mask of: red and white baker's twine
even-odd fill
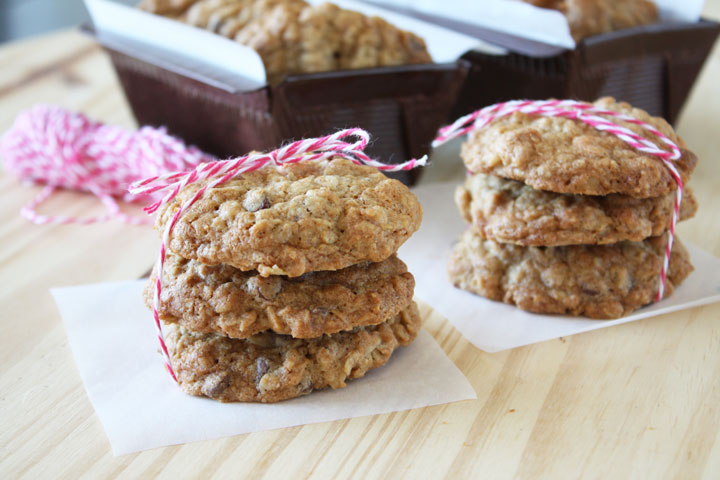
[[[673,141],[651,125],[628,115],[613,111],[598,108],[593,104],[571,100],[553,100],[541,101],[517,100],[492,105],[462,117],[452,124],[442,128],[433,143],[435,147],[455,138],[484,127],[496,119],[518,112],[530,115],[568,118],[585,123],[599,130],[607,132],[622,140],[637,150],[659,158],[666,166],[677,185],[674,208],[655,302],[661,300],[664,296],[667,274],[684,187],[681,176],[673,163],[681,157],[681,150]],[[615,118],[624,122],[640,126],[663,142],[668,150],[660,148],[657,144],[625,127],[617,124],[603,117]]]
[[[218,161],[199,165],[192,170],[154,176],[141,181],[134,182],[129,188],[129,192],[136,195],[166,193],[164,197],[144,209],[148,213],[154,213],[163,205],[173,200],[183,187],[207,179],[211,179],[190,198],[183,203],[166,225],[162,235],[160,252],[155,271],[155,286],[153,298],[153,316],[166,367],[173,379],[177,382],[177,378],[171,364],[168,351],[165,343],[158,311],[162,289],[161,281],[167,248],[171,233],[179,218],[199,199],[209,190],[235,177],[268,165],[281,166],[299,162],[336,157],[346,158],[357,164],[366,164],[383,171],[409,170],[426,164],[426,157],[394,165],[388,165],[371,159],[363,152],[369,141],[369,134],[365,131],[357,128],[343,130],[324,137],[297,141],[269,153],[252,154],[225,161]],[[356,137],[357,141],[350,143],[343,140],[349,137]]]
[[[24,180],[45,184],[43,190],[21,210],[21,215],[36,224],[64,224],[73,223],[88,224],[116,219],[129,224],[150,224],[149,218],[131,217],[121,212],[114,197],[121,197],[128,201],[136,200],[135,195],[128,194],[127,187],[131,182],[154,175],[191,168],[201,163],[216,159],[196,148],[187,146],[180,140],[167,134],[164,128],[144,127],[137,131],[131,131],[93,121],[84,115],[57,107],[40,105],[21,113],[12,126],[0,139],[0,153],[4,160],[6,169]],[[106,206],[107,214],[95,217],[48,216],[38,214],[35,209],[52,195],[57,187],[91,192]]]

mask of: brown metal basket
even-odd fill
[[[427,154],[437,130],[449,116],[469,67],[467,62],[390,67],[289,76],[279,84],[245,92],[233,91],[232,87],[205,78],[197,72],[183,71],[163,62],[153,61],[97,38],[109,54],[137,122],[142,125],[165,126],[169,132],[200,148],[221,158],[240,155],[253,150],[264,151],[274,149],[288,140],[320,136],[348,127],[360,127],[370,132],[373,141],[366,150],[368,154],[387,163],[397,163]],[[413,184],[421,173],[421,169],[389,174],[408,184]]]
[[[547,46],[539,48],[526,40],[518,50],[508,35],[501,39],[514,53],[504,56],[496,56],[470,51],[462,57],[472,64],[465,84],[451,115],[454,118],[490,104],[517,98],[541,99],[548,98],[570,98],[591,101],[603,96],[612,96],[666,119],[671,123],[675,122],[692,86],[720,31],[720,24],[705,19],[695,23],[653,24],[590,37],[580,42],[574,50],[555,49]]]

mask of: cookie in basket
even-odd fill
[[[511,115],[496,119],[484,128],[474,130],[463,145],[461,155],[466,166],[472,172],[479,172],[520,181],[536,189],[568,194],[595,195],[622,194],[639,198],[658,197],[676,191],[677,184],[665,165],[656,157],[638,150],[611,133],[599,130],[585,123],[559,116],[536,116],[516,111]],[[594,107],[632,116],[651,125],[679,146],[683,155],[674,164],[686,184],[698,160],[665,120],[651,116],[646,112],[608,97],[594,102]],[[614,121],[636,134],[648,135],[641,126],[613,117]]]
[[[658,8],[652,0],[522,0],[542,8],[548,8],[561,11],[566,17],[573,37],[577,42],[590,36],[652,23],[659,20]]]
[[[422,38],[412,33],[400,29],[380,18],[341,8],[331,3],[325,3],[312,5],[302,0],[198,0],[189,2],[184,0],[145,0],[139,7],[151,12],[176,18],[191,25],[223,35],[255,50],[262,58],[270,84],[279,83],[286,75],[364,68],[431,63],[432,59]]]

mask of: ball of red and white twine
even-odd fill
[[[427,158],[415,159],[401,164],[387,165],[369,158],[364,152],[370,138],[367,132],[358,128],[351,128],[323,137],[297,141],[268,153],[251,154],[233,159],[202,164],[192,170],[155,176],[132,184],[129,189],[130,193],[138,195],[165,193],[165,196],[144,210],[148,213],[152,213],[175,198],[181,189],[188,185],[207,179],[211,179],[190,198],[184,202],[165,226],[162,234],[160,251],[154,274],[155,279],[152,310],[159,342],[167,370],[177,383],[177,378],[172,367],[168,351],[164,339],[158,311],[162,289],[162,276],[166,253],[172,231],[178,220],[191,206],[209,190],[235,177],[268,165],[281,166],[299,162],[337,157],[347,158],[357,164],[369,165],[383,171],[394,171],[409,170],[426,164]],[[349,143],[344,140],[351,137],[358,138],[354,143]]]
[[[191,168],[202,162],[211,161],[215,158],[167,134],[164,128],[143,127],[137,131],[130,131],[91,120],[83,114],[68,111],[59,107],[39,105],[21,113],[12,126],[0,139],[0,150],[6,169],[24,180],[44,184],[43,190],[21,210],[21,215],[36,224],[56,223],[61,224],[73,223],[88,224],[116,219],[129,224],[150,224],[149,218],[131,217],[121,212],[114,197],[121,197],[127,201],[137,200],[136,195],[128,194],[127,187],[131,182],[154,175]],[[57,187],[89,192],[97,196],[107,209],[107,215],[93,217],[45,216],[37,213],[35,209],[52,195]]]
[[[496,119],[518,112],[533,116],[562,117],[582,122],[602,131],[612,134],[637,150],[659,158],[667,168],[677,185],[674,207],[656,298],[656,302],[663,298],[667,279],[667,274],[684,187],[682,178],[673,162],[679,159],[682,154],[680,148],[669,138],[653,126],[631,116],[610,110],[601,109],[590,103],[571,100],[548,100],[542,101],[516,100],[491,105],[462,117],[451,124],[440,129],[432,145],[436,147],[450,140],[486,126]],[[657,144],[625,127],[613,122],[606,117],[613,118],[639,126],[659,139],[669,150],[661,148]]]

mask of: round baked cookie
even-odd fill
[[[224,402],[275,402],[308,394],[314,390],[345,387],[348,379],[360,378],[369,370],[384,365],[397,347],[409,345],[415,338],[421,326],[421,321],[416,305],[412,303],[396,316],[382,323],[312,339],[297,339],[268,332],[245,339],[233,339],[218,335],[195,333],[174,324],[165,325],[165,338],[173,367],[182,390],[191,395],[205,396]]]
[[[224,263],[245,271],[257,269],[262,276],[279,275],[298,276],[310,271],[335,270],[366,261],[379,262],[393,254],[419,227],[422,216],[421,206],[413,193],[399,181],[390,179],[373,167],[357,165],[340,157],[330,160],[306,161],[278,167],[271,165],[242,175],[208,191],[180,217],[172,232],[168,248],[179,255],[208,264]],[[161,231],[181,205],[208,182],[203,181],[187,186],[158,212],[156,227]]]
[[[641,242],[625,242],[601,246],[525,247],[484,240],[470,228],[462,235],[451,256],[448,268],[450,280],[457,287],[491,299],[517,305],[521,309],[537,313],[578,315],[599,319],[620,317],[652,302],[657,292],[666,241],[665,236],[653,237]],[[668,296],[693,270],[687,251],[676,238],[671,256],[669,272],[664,294]]]
[[[649,0],[564,0],[565,7],[564,12],[568,20],[573,37],[577,41],[590,36],[652,23],[659,21],[658,9],[654,2]]]
[[[230,38],[255,50],[261,56],[270,83],[279,83],[286,75],[340,70],[426,63],[431,63],[432,59],[422,38],[410,32],[402,30],[380,18],[341,8],[331,3],[325,3],[312,5],[302,0],[141,0],[140,9],[171,17]]]
[[[310,272],[295,278],[275,275],[263,278],[255,271],[244,272],[227,265],[208,265],[168,253],[164,266],[159,315],[162,320],[169,323],[177,323],[190,330],[201,333],[216,333],[235,338],[245,338],[266,330],[299,338],[312,338],[362,326],[378,324],[396,315],[412,301],[415,281],[404,263],[394,255],[379,263],[366,262],[335,271]],[[145,303],[150,307],[154,296],[155,274],[144,289]]]
[[[293,74],[433,62],[424,41],[414,34],[399,29],[378,17],[370,17],[358,12],[344,9],[330,3],[309,5],[304,2],[287,2],[276,6],[249,22],[235,34],[235,40],[256,50],[263,60],[271,83],[278,82],[284,75]]]
[[[579,244],[607,244],[622,241],[640,241],[648,237],[660,235],[669,228],[674,210],[675,192],[663,196],[642,199],[618,194],[595,196],[564,194],[537,190],[520,182],[479,173],[468,177],[464,185],[456,189],[455,200],[466,221],[471,224],[481,236],[501,242],[530,246],[555,246]],[[697,211],[697,202],[691,190],[686,189],[681,203],[680,220],[691,218]]]
[[[138,4],[139,9],[160,15],[175,17],[184,13],[196,0],[141,0]]]
[[[612,134],[598,130],[582,122],[566,118],[533,116],[518,112],[496,119],[487,126],[471,132],[461,150],[463,160],[469,171],[484,173],[520,181],[536,189],[562,193],[589,195],[606,195],[616,193],[641,198],[661,196],[676,190],[677,186],[664,163],[656,157],[640,152]],[[597,107],[630,115],[652,125],[676,143],[682,149],[682,155],[675,164],[686,184],[697,162],[696,156],[686,148],[684,141],[676,135],[671,126],[663,119],[651,116],[644,111],[607,97],[594,102]],[[647,138],[653,136],[638,126],[612,118],[613,121]]]
[[[522,0],[539,7],[559,10],[566,16],[573,37],[577,41],[590,36],[656,22],[658,18],[658,8],[652,1],[648,0]]]

